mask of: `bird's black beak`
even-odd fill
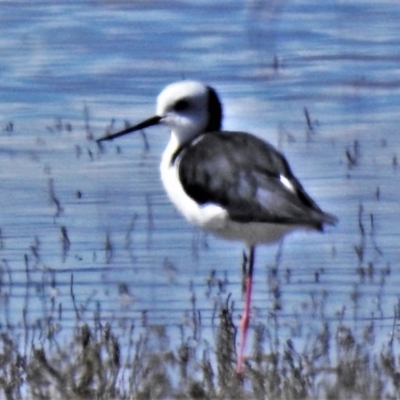
[[[158,116],[154,116],[138,124],[125,129],[119,132],[113,134],[109,134],[103,137],[96,140],[96,142],[100,142],[112,140],[116,138],[132,132],[138,131],[143,129],[157,124],[161,121],[162,117]]]

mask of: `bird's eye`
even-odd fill
[[[174,107],[173,107],[175,111],[182,111],[188,108],[189,107],[189,103],[188,101],[183,99],[184,100],[180,100],[175,103]]]

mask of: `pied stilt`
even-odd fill
[[[213,88],[196,81],[181,81],[169,85],[158,95],[156,115],[136,125],[116,133],[100,138],[98,142],[105,141],[158,124],[166,125],[171,131],[170,140],[163,154],[160,168],[163,185],[171,201],[187,220],[201,228],[228,239],[244,241],[249,249],[246,283],[245,306],[240,325],[241,335],[237,365],[237,372],[241,373],[243,369],[243,358],[250,315],[253,270],[255,257],[255,246],[262,243],[278,242],[288,232],[301,228],[318,230],[322,231],[324,224],[336,224],[336,217],[321,210],[315,202],[305,191],[293,174],[284,156],[268,143],[248,133],[221,130],[222,116],[222,106],[217,94]]]

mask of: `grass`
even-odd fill
[[[42,323],[38,333],[40,346],[32,340],[26,352],[22,340],[10,330],[5,330],[0,337],[0,397],[8,400],[17,399],[191,399],[395,399],[400,397],[400,360],[395,351],[396,341],[394,335],[377,350],[375,327],[371,321],[360,333],[341,321],[335,326],[327,320],[320,320],[320,329],[312,330],[306,344],[299,346],[293,339],[280,339],[278,330],[282,320],[278,310],[271,312],[269,324],[257,322],[253,329],[252,349],[246,361],[243,376],[236,375],[236,327],[233,322],[234,306],[229,295],[222,295],[214,332],[214,343],[206,343],[201,338],[201,324],[195,315],[200,312],[193,301],[193,320],[186,326],[179,327],[179,342],[172,329],[161,325],[136,325],[138,321],[114,321],[113,325],[105,322],[99,312],[95,313],[92,323],[83,323],[79,317],[69,337],[50,317]],[[395,328],[399,312],[397,308],[392,322]]]

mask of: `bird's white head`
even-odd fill
[[[160,122],[164,124],[170,128],[172,133],[180,144],[187,142],[204,132],[219,130],[221,126],[222,114],[222,109],[221,104],[215,91],[210,87],[196,81],[181,81],[168,85],[159,95],[157,101],[157,105],[156,114],[161,117]]]
[[[169,127],[175,144],[180,145],[187,143],[202,133],[220,130],[222,121],[222,107],[217,94],[213,88],[196,81],[181,81],[168,85],[159,95],[157,101],[156,115],[138,124],[117,133],[98,139],[98,142],[109,140],[158,124],[163,124]]]

